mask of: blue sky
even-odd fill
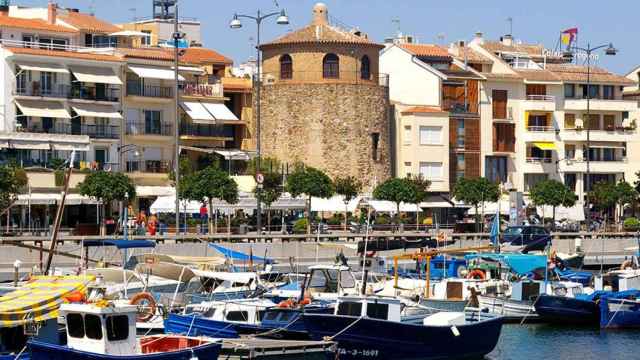
[[[555,46],[561,30],[575,26],[579,28],[579,44],[585,47],[588,39],[594,45],[611,42],[621,51],[614,57],[601,56],[600,65],[618,73],[626,73],[640,63],[640,48],[638,44],[637,17],[640,12],[640,1],[552,0],[518,1],[491,0],[481,1],[460,0],[456,1],[436,0],[325,0],[331,17],[346,25],[358,27],[379,42],[397,32],[397,24],[391,20],[398,19],[400,28],[404,33],[414,35],[422,42],[440,42],[438,35],[443,34],[445,43],[460,40],[470,40],[476,31],[482,31],[488,39],[496,39],[509,31],[508,17],[513,18],[513,30],[515,38],[531,43],[542,43],[551,48]],[[243,29],[233,30],[227,26],[234,13],[254,13],[259,8],[266,11],[276,9],[276,3],[287,10],[291,22],[289,26],[276,25],[274,20],[265,22],[263,26],[263,41],[271,39],[278,35],[308,24],[314,0],[181,0],[181,16],[196,17],[203,23],[203,36],[205,46],[215,49],[237,62],[243,61],[253,54],[252,43],[256,25],[245,21]],[[93,5],[97,16],[113,22],[130,21],[135,13],[139,16],[151,16],[151,0],[58,0],[60,6],[81,8],[85,12]],[[46,6],[47,0],[12,0],[13,4]]]

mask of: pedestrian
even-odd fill
[[[146,231],[145,229],[147,221],[147,218],[144,210],[140,210],[135,222],[136,224],[136,234],[139,235],[145,235]]]
[[[206,234],[207,232],[208,210],[205,202],[202,202],[199,211],[200,218],[201,232],[202,234]]]
[[[154,236],[156,234],[158,222],[157,217],[155,214],[151,214],[147,222],[147,227],[148,233],[152,236]]]

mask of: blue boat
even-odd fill
[[[421,325],[414,322],[403,322],[401,312],[402,304],[398,299],[370,296],[366,297],[339,297],[335,314],[302,314],[305,326],[315,340],[328,338],[338,342],[338,352],[340,359],[377,359],[412,360],[481,358],[491,352],[497,344],[502,329],[502,318],[480,312],[459,313],[443,312],[426,317]]]
[[[564,325],[598,325],[600,318],[600,311],[596,301],[606,292],[597,292],[590,295],[579,295],[574,298],[563,296],[541,294],[534,303],[535,310],[538,315],[540,321]]]
[[[599,305],[600,315],[600,327],[604,329],[609,328],[640,328],[640,290],[629,290],[607,295],[601,297]]]

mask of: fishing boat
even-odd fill
[[[190,337],[175,335],[156,335],[136,338],[136,323],[137,307],[130,305],[119,305],[103,301],[92,303],[71,303],[61,305],[60,310],[66,325],[67,345],[59,345],[46,343],[35,340],[29,341],[28,348],[31,360],[71,360],[142,359],[165,360],[217,359],[222,344],[213,339]]]
[[[640,290],[630,290],[603,295],[600,299],[599,305],[600,315],[600,327],[604,329],[615,328],[621,329],[624,328],[640,328]]]
[[[306,328],[314,339],[330,339],[338,342],[338,353],[341,359],[447,359],[480,358],[491,352],[497,344],[502,326],[502,318],[481,312],[457,313],[453,312],[433,314],[423,319],[422,323],[406,322],[402,321],[403,305],[400,299],[374,296],[347,296],[338,298],[335,314],[303,314],[302,317]]]

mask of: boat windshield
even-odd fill
[[[509,227],[505,229],[504,234],[505,235],[521,235],[523,231],[523,228],[521,227]]]
[[[350,271],[346,270],[341,270],[341,275],[340,284],[342,288],[353,288],[356,286],[354,277],[353,276]]]

